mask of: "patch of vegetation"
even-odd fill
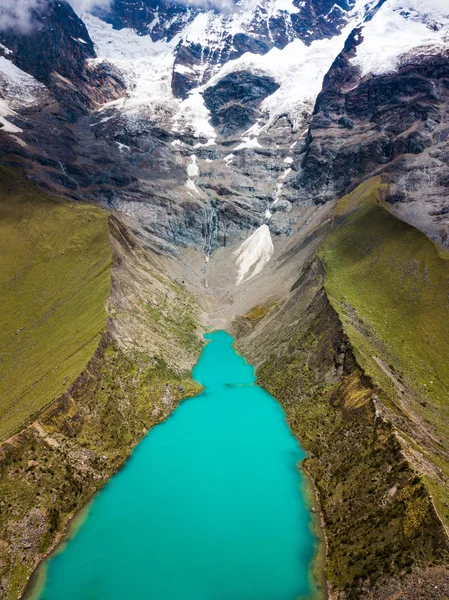
[[[1,299],[0,332],[0,441],[22,427],[37,413],[71,385],[81,372],[95,351],[105,327],[106,315],[104,305],[110,289],[110,272],[111,256],[107,215],[102,209],[90,205],[56,200],[47,196],[36,188],[2,167],[0,173],[0,295]]]
[[[324,244],[320,255],[327,275],[326,290],[342,321],[361,366],[385,392],[383,400],[398,418],[405,415],[410,423],[406,432],[417,442],[421,452],[442,469],[443,475],[433,479],[433,486],[442,488],[436,493],[441,515],[449,526],[448,509],[441,506],[440,495],[448,494],[449,472],[449,460],[445,449],[449,448],[449,362],[448,358],[449,320],[449,254],[438,247],[422,233],[392,215],[384,201],[388,189],[376,178],[363,184],[338,204],[334,226]],[[422,428],[418,438],[416,427],[418,421]]]
[[[272,309],[276,306],[276,302],[272,301],[264,305],[253,307],[249,312],[242,316],[242,318],[251,321],[258,321],[262,319],[269,314]]]
[[[202,329],[197,301],[193,295],[171,277],[169,269],[150,252],[145,251],[137,242],[130,231],[113,216],[110,221],[114,260],[113,279],[117,284],[108,304],[108,311],[113,318],[117,337],[135,354],[136,349],[142,353],[162,357],[172,370],[186,370],[195,363],[202,346]]]
[[[196,318],[192,313],[191,308],[188,303],[188,298],[182,307],[179,302],[177,305],[167,302],[158,309],[153,304],[149,303],[145,305],[148,315],[151,329],[156,330],[161,335],[170,336],[179,344],[183,347],[192,352],[199,353],[201,346],[198,334],[198,322]]]

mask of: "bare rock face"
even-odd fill
[[[22,70],[32,75],[41,82],[49,84],[55,72],[68,79],[75,79],[80,78],[86,59],[95,57],[95,53],[93,43],[83,22],[76,14],[68,3],[63,1],[50,0],[49,2],[35,9],[32,15],[33,26],[28,30],[21,32],[14,28],[10,28],[0,31],[0,42],[12,51],[14,63]]]
[[[240,71],[235,73],[231,73],[223,78],[214,86],[206,88],[203,96],[207,107],[210,111],[212,116],[212,123],[221,135],[225,137],[233,135],[240,131],[244,131],[252,125],[260,114],[257,109],[262,100],[276,91],[280,86],[272,78],[265,76],[258,76],[248,72]]]

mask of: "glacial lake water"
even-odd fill
[[[292,600],[311,597],[310,565],[315,547],[315,539],[310,528],[310,513],[307,507],[304,480],[296,465],[305,455],[287,426],[282,408],[269,394],[255,384],[254,370],[232,347],[233,337],[222,331],[206,334],[208,341],[193,371],[193,377],[206,388],[201,394],[180,404],[168,420],[152,429],[136,448],[127,463],[92,501],[86,518],[74,535],[44,564],[45,582],[37,597],[42,600]]]

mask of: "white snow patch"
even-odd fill
[[[429,52],[432,47],[440,48],[449,46],[449,5],[446,0],[387,0],[372,19],[364,25],[362,33],[364,40],[357,48],[357,55],[351,62],[360,67],[363,75],[370,73],[378,75],[394,71],[398,66],[401,57],[414,50],[418,53]]]
[[[200,191],[199,190],[196,186],[193,180],[189,179],[188,179],[185,185],[186,185],[186,187],[193,191],[197,194],[200,195]]]
[[[16,135],[12,134],[10,134],[11,136],[17,143],[23,147],[27,147],[27,145],[25,141]]]
[[[191,74],[195,72],[193,69],[187,66],[179,64],[176,64],[174,68],[174,72],[176,73],[183,74],[189,73]]]
[[[9,107],[8,103],[4,99],[0,98],[0,115],[2,116],[13,115],[15,114],[13,110]]]
[[[275,194],[275,199],[271,207],[275,207],[279,201],[282,193],[285,178],[292,172],[292,168],[287,168],[279,177],[277,182]]]
[[[0,116],[0,123],[3,127],[0,127],[0,131],[5,131],[9,133],[20,133],[24,131],[20,128],[16,126],[7,120],[2,116]]]
[[[232,154],[229,154],[223,159],[227,166],[229,167],[229,166],[232,161],[234,157],[234,154],[230,153]]]
[[[152,31],[154,27],[160,23],[159,12],[159,8],[157,8],[156,11],[156,13],[153,19],[149,25],[148,26],[148,30],[151,31]]]
[[[186,28],[183,37],[188,43],[206,45],[210,47],[215,46],[219,48],[224,36],[228,33],[232,35],[245,32],[245,26],[248,27],[253,19],[253,11],[256,5],[252,6],[247,3],[241,2],[241,9],[246,3],[248,10],[236,10],[231,13],[219,13],[212,11],[199,13],[191,23]]]
[[[186,172],[187,170],[188,179],[186,183],[186,187],[193,191],[200,196],[200,190],[196,186],[192,178],[193,177],[197,177],[200,173],[200,171],[196,161],[197,161],[196,155],[191,155],[191,162],[187,166]]]
[[[260,273],[269,261],[272,255],[274,250],[270,232],[268,225],[263,224],[250,235],[234,253],[235,260],[237,268],[237,279],[236,284],[238,285],[245,280],[248,280]]]
[[[268,208],[265,212],[265,219],[269,220],[270,218],[271,220],[272,214]]]
[[[106,117],[104,117],[98,121],[89,125],[92,127],[107,122],[116,116],[114,113],[113,114]]]
[[[194,145],[194,148],[207,147],[214,145],[216,143],[214,139],[210,138],[205,143],[201,143],[199,142]]]
[[[251,149],[258,148],[262,148],[261,144],[258,142],[257,137],[253,137],[247,136],[242,138],[243,139],[242,143],[241,143],[234,148],[234,151],[240,150],[246,148]]]
[[[180,103],[178,111],[174,118],[174,125],[172,131],[189,130],[193,132],[194,137],[206,137],[210,140],[215,140],[217,135],[214,129],[210,123],[210,113],[204,103],[203,98],[198,89],[192,91],[186,99]]]
[[[71,39],[77,42],[82,43],[87,45],[89,43],[83,39],[78,37],[79,38],[75,38],[71,36]]]
[[[283,162],[289,164],[293,163],[293,158],[291,157],[286,157]]]
[[[128,145],[121,143],[117,141],[115,142],[118,146],[120,151],[123,152],[124,149],[126,149],[130,151],[131,149]]]
[[[299,12],[299,8],[295,6],[294,5],[292,1],[293,0],[275,0],[273,8],[273,12],[278,12],[285,11],[291,13],[289,14],[297,13]]]
[[[187,167],[187,173],[190,178],[198,176],[200,172],[199,168],[197,164],[197,159],[196,155],[192,155],[192,159],[188,166]]]
[[[282,173],[280,177],[281,177],[282,181],[283,180],[293,171],[291,170],[293,169],[289,168],[287,169]]]
[[[10,55],[13,54],[12,50],[11,50],[2,44],[0,42],[0,50],[4,52],[6,55]]]

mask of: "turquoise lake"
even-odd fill
[[[152,429],[136,448],[124,468],[117,473],[91,503],[87,517],[76,533],[44,566],[46,578],[39,600],[295,600],[309,597],[311,592],[310,565],[316,542],[310,528],[310,515],[305,498],[305,482],[296,465],[305,455],[287,426],[282,408],[269,394],[255,384],[254,370],[232,347],[233,338],[222,330],[205,336],[208,341],[193,371],[193,378],[206,388],[201,394],[180,404],[168,420]]]

